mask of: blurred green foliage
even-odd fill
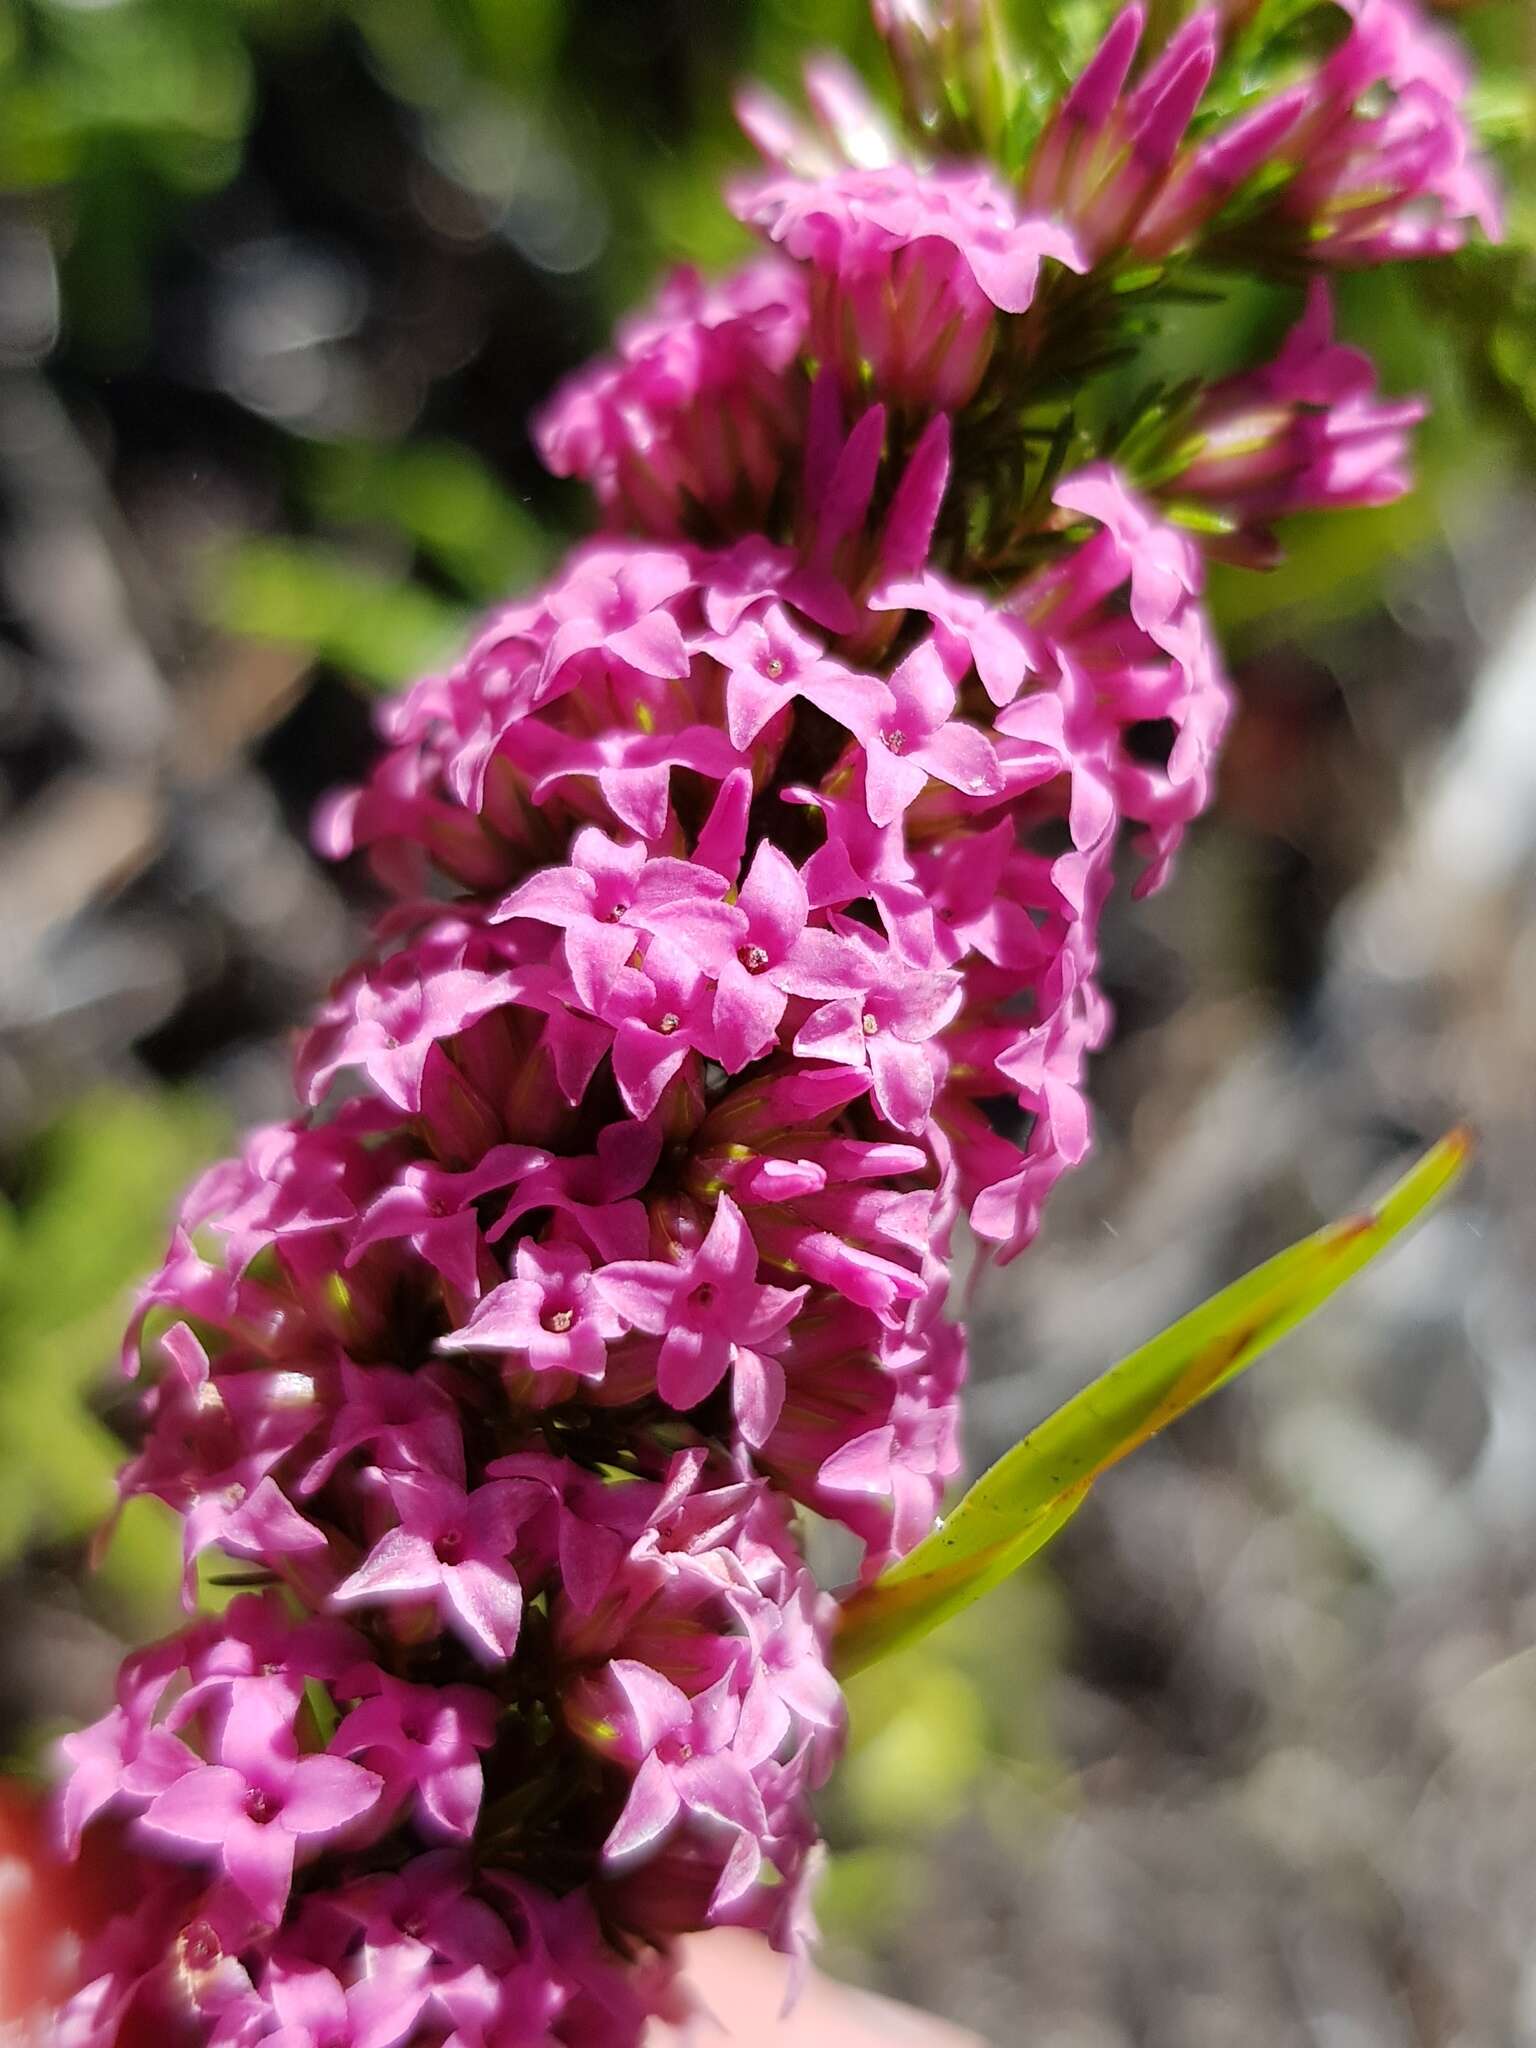
[[[0,1200],[0,1429],[5,1482],[0,1487],[0,1568],[13,1562],[27,1544],[76,1544],[105,1524],[115,1505],[122,1442],[95,1412],[94,1401],[121,1336],[131,1289],[163,1248],[169,1210],[178,1190],[208,1158],[223,1136],[222,1120],[207,1101],[189,1094],[103,1091],[79,1101],[47,1127],[16,1161],[9,1198]],[[104,1592],[141,1609],[160,1606],[176,1577],[177,1541],[171,1516],[155,1503],[140,1500],[123,1515],[103,1556]]]
[[[824,1800],[824,1820],[833,1855],[818,1900],[818,1918],[834,1948],[864,1952],[889,1939],[912,1914],[943,1910],[943,1901],[930,1896],[928,1850],[936,1834],[955,1826],[979,1825],[1015,1853],[1030,1835],[1043,1835],[1072,1795],[1050,1721],[1051,1692],[1063,1645],[1064,1612],[1057,1589],[1046,1572],[1030,1568],[999,1588],[984,1606],[968,1609],[898,1659],[869,1667],[847,1682],[852,1745]]]

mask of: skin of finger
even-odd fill
[[[781,2018],[787,1965],[754,1936],[723,1930],[684,1943],[686,1975],[705,2012],[682,2028],[655,2027],[647,2038],[647,2048],[986,2048],[980,2037],[911,2009],[813,1974],[790,2016]]]

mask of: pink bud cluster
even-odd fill
[[[803,1561],[797,1509],[845,1527],[871,1576],[926,1534],[953,1472],[965,1340],[945,1311],[957,1222],[1003,1259],[1029,1244],[1053,1184],[1090,1144],[1085,1063],[1106,1032],[1098,924],[1128,835],[1153,887],[1208,798],[1229,700],[1202,600],[1202,556],[1148,492],[1176,487],[1253,528],[1303,504],[1374,502],[1399,490],[1410,407],[1379,406],[1367,364],[1332,342],[1323,295],[1273,366],[1206,390],[1146,484],[1097,459],[1057,480],[1037,510],[1032,564],[985,582],[952,517],[971,446],[1028,376],[1033,314],[1053,290],[1214,223],[1250,165],[1305,128],[1301,167],[1267,204],[1310,209],[1315,252],[1331,262],[1438,245],[1473,204],[1451,75],[1394,0],[1370,0],[1312,82],[1192,146],[1182,138],[1216,58],[1217,17],[1199,14],[1126,92],[1142,23],[1133,8],[1048,125],[1021,188],[978,166],[907,161],[840,72],[812,76],[825,143],[756,102],[748,119],[778,161],[736,199],[774,251],[717,287],[684,275],[546,410],[537,430],[551,467],[589,480],[611,531],[486,623],[461,660],[385,709],[378,766],[320,819],[325,852],[364,855],[390,899],[369,954],[339,980],[297,1049],[298,1112],[195,1185],[129,1333],[128,1370],[149,1363],[142,1438],[121,1482],[181,1515],[189,1608],[210,1567],[250,1589],[123,1667],[112,1711],[66,1743],[65,1833],[125,1824],[141,1856],[141,1896],[101,1938],[59,2027],[66,2048],[102,2048],[149,2024],[221,2048],[620,2048],[678,2000],[670,1954],[679,1933],[736,1923],[803,1950],[817,1837],[808,1802],[838,1754],[844,1711],[827,1662],[837,1611]],[[1400,201],[1361,217],[1364,164]]]

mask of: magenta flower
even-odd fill
[[[587,552],[546,601],[554,628],[541,666],[540,687],[546,690],[579,657],[599,652],[649,676],[665,679],[686,675],[689,662],[679,626],[669,606],[693,581],[685,557],[656,550],[598,549]]]
[[[963,989],[953,974],[915,969],[870,947],[866,951],[866,988],[857,996],[835,998],[814,1011],[796,1035],[794,1050],[802,1057],[827,1060],[868,1072],[881,1113],[901,1130],[921,1130],[932,1106],[940,1054],[933,1042],[959,1008]]]
[[[751,1768],[768,1753],[756,1742],[739,1743],[744,1710],[727,1677],[693,1700],[656,1671],[620,1659],[609,1667],[613,1683],[628,1709],[634,1745],[642,1759],[623,1811],[604,1844],[604,1855],[615,1863],[655,1847],[684,1813],[702,1816],[711,1825],[729,1830],[734,1842],[711,1901],[716,1908],[728,1906],[752,1885],[761,1866],[761,1844],[768,1831],[767,1814]]]
[[[651,1180],[661,1152],[661,1131],[653,1121],[623,1121],[605,1125],[596,1135],[595,1150],[589,1155],[553,1160],[522,1182],[514,1199],[486,1235],[493,1243],[508,1234],[530,1210],[549,1207],[561,1212],[601,1259],[641,1256],[647,1239],[647,1212],[637,1193]]]
[[[1489,170],[1475,155],[1462,110],[1467,75],[1451,44],[1402,0],[1355,0],[1353,30],[1319,71],[1312,107],[1287,137],[1286,147],[1298,170],[1279,200],[1285,216],[1307,226],[1316,258],[1346,267],[1445,253],[1461,246],[1472,223],[1496,241],[1502,224]]]
[[[471,1686],[415,1686],[369,1666],[341,1678],[337,1692],[358,1697],[360,1702],[340,1723],[329,1745],[336,1755],[359,1759],[382,1780],[391,1799],[415,1799],[428,1823],[447,1836],[470,1839],[483,1795],[480,1756],[495,1740],[496,1704],[491,1695]]]
[[[472,1170],[455,1173],[424,1163],[408,1165],[368,1208],[351,1235],[346,1263],[353,1266],[372,1246],[402,1237],[458,1294],[473,1300],[480,1287],[480,1232],[474,1204],[488,1193],[513,1185],[547,1162],[547,1155],[529,1146],[508,1145],[493,1147]]]
[[[772,718],[799,697],[853,731],[856,720],[888,703],[888,693],[875,679],[858,675],[827,657],[816,639],[798,629],[782,605],[770,604],[758,615],[742,619],[729,634],[705,644],[726,670],[727,725],[733,745],[744,752]]]
[[[538,802],[558,793],[566,780],[593,781],[614,820],[649,842],[659,841],[666,831],[673,769],[685,769],[719,780],[736,764],[725,735],[709,724],[696,723],[670,731],[606,731],[594,737],[552,737],[549,743],[537,742],[540,771],[531,791]],[[531,727],[522,734],[523,750],[531,755],[535,745]]]
[[[804,1298],[804,1288],[791,1291],[757,1283],[757,1248],[734,1201],[722,1194],[708,1232],[696,1249],[673,1265],[654,1261],[617,1261],[595,1275],[595,1286],[614,1311],[634,1328],[663,1338],[655,1372],[658,1393],[671,1407],[686,1410],[700,1403],[734,1366],[739,1417],[745,1408],[754,1427],[764,1429],[763,1415],[776,1409],[780,1377],[773,1360],[761,1349],[783,1331]]]
[[[533,919],[562,929],[565,956],[579,1002],[600,1012],[621,970],[635,952],[642,933],[670,933],[685,945],[702,935],[705,945],[722,943],[730,927],[723,908],[724,879],[706,867],[670,858],[648,858],[643,844],[617,845],[595,827],[575,835],[569,867],[540,870],[501,904],[497,917]]]
[[[510,974],[460,966],[463,948],[455,933],[446,942],[403,951],[342,985],[300,1050],[298,1072],[309,1102],[319,1102],[334,1078],[345,1068],[356,1067],[365,1073],[384,1100],[407,1112],[420,1108],[424,1073],[429,1056],[440,1042],[453,1037],[507,1002],[515,986]]]
[[[642,965],[619,975],[603,1006],[604,1019],[614,1025],[613,1074],[628,1111],[639,1120],[651,1116],[669,1083],[693,1054],[713,1054],[712,1008],[706,973],[690,951],[664,937],[649,942]]]
[[[238,1681],[223,1727],[216,1764],[195,1764],[151,1800],[139,1823],[143,1831],[174,1849],[214,1858],[260,1919],[275,1924],[282,1915],[299,1853],[310,1854],[359,1821],[378,1801],[385,1787],[381,1776],[335,1754],[298,1755],[292,1729],[292,1705],[286,1687],[267,1679]]]
[[[261,1987],[275,2028],[265,2038],[281,2043],[281,2048],[390,2048],[408,2034],[423,2001],[414,1996],[416,1986],[411,1957],[400,1947],[381,1952],[366,1975],[347,1985],[329,1969],[307,1962],[273,1962]]]
[[[396,1468],[462,1472],[463,1446],[453,1388],[445,1384],[439,1367],[408,1373],[375,1363],[365,1368],[346,1358],[340,1366],[340,1397],[331,1416],[322,1449],[293,1487],[300,1497],[311,1495],[331,1479],[340,1461],[364,1448],[387,1454]]]
[[[804,276],[793,265],[762,258],[714,286],[687,269],[672,273],[651,310],[620,325],[617,355],[568,378],[534,422],[535,439],[546,465],[559,476],[579,476],[591,486],[608,517],[661,536],[678,533],[697,508],[753,525],[765,509],[795,440],[798,418],[795,387],[789,373],[801,346],[806,318]]]
[[[579,1246],[561,1241],[538,1245],[526,1240],[517,1247],[513,1277],[483,1296],[466,1326],[439,1341],[444,1349],[518,1353],[531,1371],[568,1373],[578,1379],[601,1380],[605,1371],[608,1345],[617,1340],[626,1326],[595,1282],[591,1259]]]
[[[860,366],[867,363],[881,395],[951,411],[975,393],[995,341],[998,313],[1022,314],[1033,299],[1041,264],[1047,258],[1078,271],[1085,266],[1074,237],[1052,221],[1020,214],[1007,191],[984,172],[951,168],[924,174],[903,163],[878,168],[841,170],[815,180],[776,176],[741,183],[732,197],[738,216],[812,271],[810,345],[820,361],[838,366],[849,388],[858,389]]]
[[[119,1705],[96,1723],[59,1740],[60,1757],[70,1771],[59,1808],[59,1835],[68,1854],[77,1854],[83,1830],[100,1814],[119,1805],[149,1801],[184,1775],[192,1760],[183,1744],[165,1728],[147,1726]]]
[[[1299,511],[1389,503],[1411,487],[1405,459],[1410,431],[1426,414],[1426,404],[1415,399],[1384,403],[1377,398],[1375,372],[1367,356],[1334,342],[1330,293],[1322,280],[1312,281],[1305,312],[1271,364],[1208,387],[1185,424],[1168,485],[1180,494],[1208,500],[1242,533],[1225,551],[1263,565],[1276,551],[1266,529],[1276,518]]]
[[[1002,773],[990,742],[980,731],[953,717],[956,694],[934,641],[928,640],[916,647],[893,673],[889,683],[890,705],[872,715],[861,714],[854,730],[864,746],[865,799],[870,819],[877,827],[894,823],[933,778],[971,797],[997,796],[1003,789]]]
[[[491,1660],[510,1657],[516,1646],[523,1609],[523,1589],[511,1561],[519,1524],[539,1503],[532,1489],[507,1481],[492,1481],[468,1493],[449,1480],[424,1472],[384,1471],[384,1485],[399,1517],[399,1525],[382,1536],[359,1568],[337,1587],[331,1597],[337,1604],[356,1605],[419,1599],[434,1604],[445,1623],[455,1629],[475,1653]]]
[[[871,593],[870,604],[877,609],[910,610],[926,615],[933,624],[933,642],[951,684],[959,684],[973,667],[992,704],[1000,708],[1012,702],[1038,661],[1025,622],[992,606],[978,593],[957,587],[931,569],[914,578],[892,578]]]
[[[766,840],[759,847],[735,905],[745,924],[734,952],[719,966],[712,1014],[719,1057],[732,1073],[762,1055],[774,1044],[790,997],[824,1000],[860,986],[860,960],[855,948],[835,934],[809,925],[809,899],[803,878],[783,853]]]

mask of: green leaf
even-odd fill
[[[846,1600],[833,1651],[834,1667],[844,1677],[912,1642],[1006,1577],[1042,1548],[1071,1519],[1099,1475],[1221,1386],[1304,1321],[1438,1200],[1463,1170],[1473,1146],[1469,1132],[1457,1128],[1440,1141],[1373,1207],[1330,1224],[1234,1283],[1092,1382],[1012,1449],[975,1484],[941,1525],[900,1563]]]
[[[18,1159],[14,1205],[0,1203],[0,1567],[32,1543],[76,1542],[111,1513],[117,1500],[113,1480],[124,1446],[87,1405],[96,1382],[108,1384],[133,1285],[165,1241],[171,1199],[223,1134],[215,1108],[194,1095],[162,1090],[150,1096],[105,1089],[83,1096],[24,1147]],[[126,1597],[141,1609],[175,1581],[176,1544],[143,1510],[169,1517],[156,1503],[126,1515],[112,1554],[109,1591],[119,1606]]]
[[[403,577],[393,577],[325,544],[253,539],[234,546],[220,562],[209,602],[214,621],[232,632],[302,647],[365,683],[390,689],[448,656],[465,632],[468,615]]]
[[[402,534],[471,600],[481,603],[505,595],[531,581],[544,566],[546,543],[530,512],[501,486],[489,468],[468,449],[446,440],[425,440],[395,448],[362,441],[332,443],[312,450],[305,465],[308,492],[317,513],[331,526],[381,526]]]

